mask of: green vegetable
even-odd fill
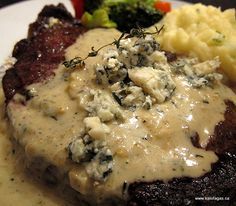
[[[211,45],[219,46],[223,44],[225,40],[226,36],[225,38],[225,35],[217,31],[216,32],[216,36],[213,38],[211,43],[213,44]]]
[[[94,11],[92,15],[86,11],[82,17],[81,21],[83,25],[87,26],[85,27],[92,29],[90,28],[102,27],[111,28],[116,27],[116,23],[110,20],[107,11],[104,9],[98,9]]]
[[[85,0],[85,10],[87,11],[82,18],[83,24],[89,28],[100,27],[116,27],[120,30],[126,32],[133,28],[142,27],[148,27],[159,21],[163,16],[163,14],[154,9],[154,3],[157,0],[99,0],[95,1],[91,0]]]
[[[118,6],[122,3],[123,3],[130,6],[134,7],[138,7],[136,6],[140,5],[144,6],[150,9],[151,8],[153,8],[154,4],[157,1],[155,0],[104,0],[103,2],[103,6],[108,6],[106,7],[114,6]]]
[[[140,6],[140,5],[145,7],[149,9],[153,9],[154,3],[157,1],[155,0],[95,0],[97,1],[91,0],[85,0],[85,11],[92,13],[94,11],[99,8],[103,8],[107,7],[108,8],[114,6],[120,6],[120,4],[125,4],[126,6],[130,6],[134,8]]]
[[[153,8],[150,8],[141,3],[140,4],[130,5],[124,3],[122,4],[117,5],[119,6],[114,6],[110,7],[110,11],[109,16],[113,21],[117,23],[117,28],[122,31],[127,32],[131,30],[132,28],[136,28],[140,27],[145,28],[150,26],[158,22],[163,16],[164,15],[157,11]]]

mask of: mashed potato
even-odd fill
[[[236,82],[236,18],[235,9],[230,9],[223,12],[218,8],[211,6],[205,6],[201,4],[197,4],[193,5],[186,5],[167,14],[161,23],[165,25],[163,32],[157,38],[163,49],[178,53],[196,56],[202,61],[215,58],[213,57],[219,56],[221,63],[221,67],[224,72],[232,81]]]

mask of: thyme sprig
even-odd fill
[[[131,30],[129,34],[124,37],[126,38],[131,38],[135,37],[140,38],[145,38],[147,34],[148,35],[153,35],[158,34],[156,35],[160,34],[160,33],[164,28],[164,24],[159,30],[155,25],[155,30],[154,32],[150,32],[144,31],[146,30],[140,27],[132,29]]]
[[[73,69],[74,68],[78,65],[80,65],[82,67],[85,65],[84,60],[86,60],[81,58],[81,57],[76,57],[70,60],[66,61],[65,62],[64,60],[63,65],[67,68]]]
[[[82,58],[80,57],[76,57],[70,60],[66,61],[63,62],[63,64],[66,68],[73,69],[77,67],[77,66],[82,67],[86,66],[85,65],[85,60],[91,57],[94,57],[98,55],[99,51],[109,46],[113,46],[112,45],[116,46],[117,49],[119,49],[121,41],[122,40],[129,38],[134,38],[132,37],[141,38],[145,38],[147,34],[148,35],[161,34],[159,33],[163,30],[164,26],[162,26],[159,30],[156,26],[154,32],[149,32],[145,31],[145,29],[139,27],[130,30],[130,33],[122,33],[119,38],[108,44],[104,45],[96,50],[95,51],[94,47],[91,47],[91,50],[86,57]]]

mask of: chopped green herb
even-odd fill
[[[218,46],[222,45],[226,37],[225,36],[225,35],[218,31],[215,32],[217,33],[216,38],[215,36],[212,40],[212,43],[217,46]]]

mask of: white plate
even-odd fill
[[[8,56],[10,56],[13,48],[16,42],[26,37],[27,35],[28,27],[30,23],[34,22],[38,14],[41,10],[46,4],[53,4],[55,5],[61,2],[73,13],[73,8],[69,0],[32,0],[30,1],[26,1],[19,3],[14,4],[10,6],[0,9],[0,32],[1,36],[0,41],[0,65],[2,65]]]
[[[35,21],[37,15],[46,4],[57,4],[60,2],[66,6],[70,12],[75,13],[69,0],[33,0],[29,1],[26,1],[19,3],[14,4],[10,6],[0,9],[0,32],[1,36],[0,41],[0,65],[2,65],[5,61],[11,54],[13,48],[16,42],[26,37],[27,36],[28,26],[30,23]],[[173,8],[176,8],[186,4],[185,2],[168,0],[172,2]]]

